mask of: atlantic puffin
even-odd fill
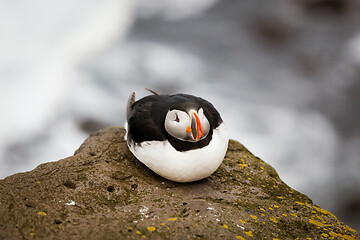
[[[196,96],[185,94],[163,95],[150,90],[153,94],[136,101],[134,91],[130,96],[128,101],[126,113],[127,117],[125,139],[130,150],[136,158],[157,174],[167,179],[177,182],[190,182],[200,180],[209,176],[216,171],[221,164],[226,153],[229,139],[227,130],[219,113],[210,102]]]

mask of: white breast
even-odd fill
[[[142,142],[140,146],[135,146],[132,144],[128,144],[130,150],[136,157],[139,160],[152,170],[163,177],[176,182],[187,182],[196,181],[208,177],[219,167],[222,162],[227,150],[229,137],[225,126],[223,122],[218,128],[214,129],[212,139],[208,145],[202,148],[183,152],[178,151],[167,141],[152,141]]]

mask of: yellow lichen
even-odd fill
[[[279,208],[279,206],[278,205],[274,205],[274,208]]]
[[[290,215],[294,217],[298,217],[299,216],[295,213],[290,213]]]
[[[244,224],[245,224],[245,221],[241,219],[239,221]]]
[[[175,218],[169,218],[168,221],[176,221],[177,220],[176,216]]]
[[[240,168],[241,169],[245,169],[243,168],[248,167],[248,164],[239,164]]]
[[[260,208],[261,211],[265,211],[265,209],[264,208]]]
[[[246,239],[240,236],[236,236],[236,239],[244,240]]]
[[[330,236],[329,235],[325,233],[322,233],[321,236],[326,238]]]
[[[255,220],[257,219],[257,216],[253,215],[251,215],[249,216]]]
[[[140,231],[136,231],[136,233],[140,235],[142,233]]]
[[[289,216],[285,213],[283,214],[282,215],[286,217],[287,216]]]
[[[304,205],[304,203],[298,201],[294,202],[300,205]]]
[[[223,228],[228,229],[229,228],[228,225],[224,225],[226,224],[222,225]]]
[[[147,226],[147,230],[152,232],[156,230],[157,229],[153,226],[149,226],[148,228]]]
[[[348,240],[355,240],[355,238],[351,236],[347,235],[342,235],[342,238]]]
[[[46,216],[47,214],[44,212],[40,212],[42,211],[38,212],[38,214],[42,216]]]
[[[311,219],[309,219],[309,221],[310,223],[320,227],[324,227],[331,226],[331,224],[325,224],[321,222]]]
[[[253,236],[252,231],[247,231],[249,232],[245,232],[245,234],[251,237]]]
[[[279,223],[278,222],[275,217],[269,217],[269,219],[275,223]]]
[[[314,207],[317,211],[322,213],[326,215],[329,215],[335,218],[336,219],[338,218],[330,212],[319,207],[315,207],[314,205]]]
[[[330,234],[329,235],[333,237],[340,237],[341,235],[342,234],[338,234],[332,231],[328,233]]]
[[[346,225],[342,227],[345,228],[343,229],[350,231],[354,233],[356,233],[356,230],[355,230],[350,227]]]
[[[329,232],[329,235],[334,238],[338,237],[348,240],[354,240],[356,239],[350,236],[336,233],[334,231],[330,231],[332,232]]]

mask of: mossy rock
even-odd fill
[[[0,239],[141,239],[145,238],[156,239],[297,239],[360,239],[359,233],[342,223],[331,213],[312,203],[311,199],[286,185],[279,177],[272,167],[251,153],[241,143],[231,140],[223,164],[213,175],[201,181],[183,184],[170,181],[158,176],[134,158],[128,149],[124,139],[125,129],[118,127],[110,127],[91,134],[72,157],[53,162],[42,164],[30,172],[20,173],[8,177],[0,181]]]

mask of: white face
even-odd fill
[[[179,110],[174,109],[168,112],[165,119],[165,128],[168,133],[174,137],[180,140],[192,142],[196,142],[205,138],[209,132],[210,128],[210,124],[203,112],[201,107],[198,111],[193,110],[186,112]]]

